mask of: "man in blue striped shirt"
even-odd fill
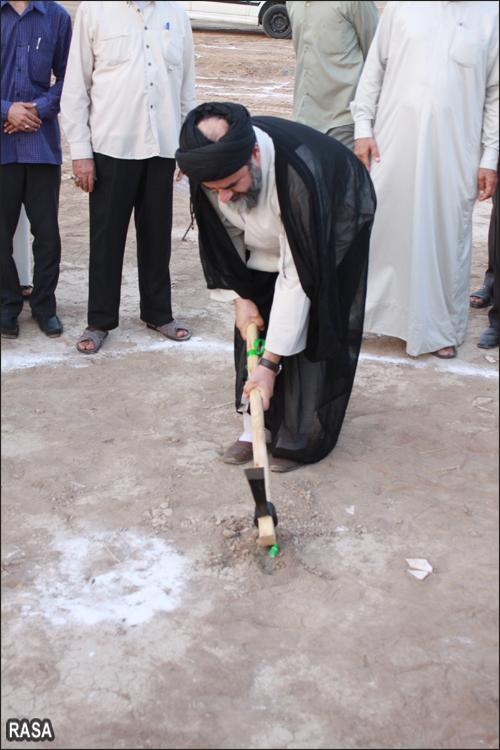
[[[29,219],[33,236],[34,272],[33,291],[30,298],[32,313],[47,336],[61,336],[63,326],[56,314],[55,291],[59,274],[61,247],[58,225],[58,211],[62,156],[60,133],[57,116],[71,38],[71,20],[66,10],[56,2],[7,2],[1,1],[1,115],[2,119],[1,150],[2,177],[1,184],[1,240],[2,244],[1,333],[3,337],[17,338],[19,331],[17,320],[23,305],[22,292],[13,256],[13,238],[23,203]],[[51,87],[51,72],[57,79]]]

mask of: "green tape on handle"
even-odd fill
[[[257,352],[258,356],[262,356],[264,354],[265,348],[265,340],[263,339],[257,339],[254,345]]]
[[[265,350],[265,339],[256,339],[254,343],[254,348],[247,351],[247,357],[252,356],[257,356],[261,357]]]
[[[256,356],[261,357],[265,350],[265,339],[256,339],[254,343],[254,348],[247,351],[247,358],[251,356]],[[245,368],[248,372],[248,367],[246,364]],[[249,377],[247,372],[247,379]]]

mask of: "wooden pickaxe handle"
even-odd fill
[[[270,476],[267,452],[267,445],[265,432],[264,415],[261,396],[259,390],[255,388],[250,392],[250,400],[252,431],[252,438],[254,467],[264,469],[264,481],[266,501],[271,502]],[[276,543],[273,518],[269,515],[258,518],[259,534],[259,545],[268,546]],[[255,343],[258,338],[258,330],[255,323],[250,323],[247,329],[247,353],[255,349]],[[258,365],[259,358],[258,354],[250,354],[247,358],[248,373],[252,373]]]

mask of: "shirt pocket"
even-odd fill
[[[465,67],[472,67],[476,65],[478,59],[478,55],[481,45],[480,37],[478,33],[459,25],[456,29],[451,43],[450,52],[450,58],[457,63]]]
[[[344,32],[345,23],[331,21],[324,24],[322,28],[319,30],[318,39],[319,40],[318,49],[327,57],[339,55],[343,53],[345,45]]]
[[[184,49],[184,36],[173,31],[165,29],[161,31],[161,44],[163,57],[168,66],[174,66],[178,67],[182,65]]]
[[[35,38],[31,38],[29,47],[28,60],[28,64],[30,79],[35,82],[48,87],[50,86],[51,75],[55,45]]]
[[[117,31],[102,37],[101,38],[99,48],[99,56],[107,67],[115,67],[131,60],[132,54],[132,41],[128,31]]]

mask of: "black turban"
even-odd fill
[[[249,162],[256,142],[250,114],[244,106],[232,102],[224,103],[213,102],[200,105],[188,114],[181,130],[178,149],[175,156],[181,170],[195,183],[217,181],[228,177],[236,172]],[[216,142],[206,138],[198,127],[198,122],[211,117],[225,118],[229,125],[227,133]]]

